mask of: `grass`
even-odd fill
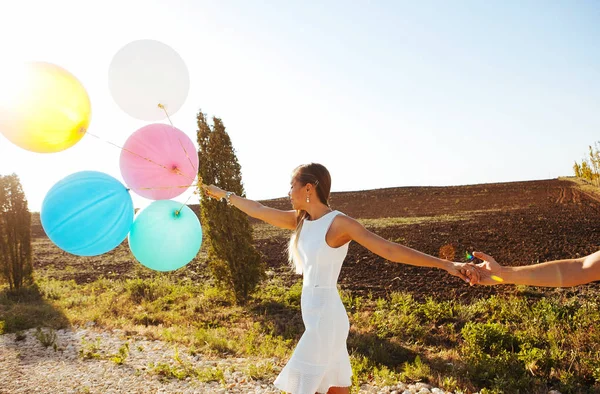
[[[43,330],[39,327],[38,326],[34,335],[42,345],[46,348],[50,346],[54,346],[56,351],[56,346],[57,335],[55,331],[51,329],[49,330]]]
[[[5,288],[0,288],[0,334],[7,332],[16,332],[41,326],[56,329],[66,327],[70,324],[68,319],[61,309],[56,307],[53,300],[45,297],[39,286],[37,284],[23,289],[17,292],[10,292]]]
[[[250,363],[247,367],[246,374],[250,379],[255,380],[263,380],[274,379],[278,372],[278,368],[273,362],[269,361],[263,361],[256,363]]]
[[[82,338],[82,342],[81,346],[79,350],[79,355],[82,359],[86,360],[91,359],[99,359],[103,357],[100,351],[101,347],[101,342],[99,338],[93,342],[88,341],[84,338]]]
[[[553,387],[564,393],[600,392],[600,297],[591,291],[585,300],[558,294],[545,298],[529,299],[525,297],[491,297],[469,304],[452,301],[439,302],[431,299],[418,303],[410,294],[394,293],[387,299],[360,298],[341,291],[343,301],[349,313],[352,328],[348,342],[354,374],[354,387],[367,382],[381,387],[399,382],[425,382],[451,390],[501,392],[542,392]],[[40,278],[34,287],[10,294],[5,291],[0,293],[0,328],[9,333],[33,327],[63,328],[72,325],[83,325],[92,320],[100,327],[124,329],[130,332],[189,346],[191,354],[201,353],[207,357],[246,357],[252,360],[243,373],[251,379],[272,380],[289,357],[303,331],[299,303],[301,283],[287,288],[277,277],[264,284],[246,308],[235,306],[231,294],[214,286],[159,275],[152,279],[103,279],[87,284]],[[202,381],[223,381],[223,371],[216,367],[200,370],[176,357],[175,363],[151,365],[151,371],[165,378],[185,379],[190,376]],[[115,355],[100,355],[100,343],[82,343],[80,358],[107,358],[118,364],[126,363],[129,349],[125,344]],[[52,345],[52,330],[40,331],[40,341]]]
[[[115,364],[120,365],[124,364],[126,360],[129,355],[129,344],[130,343],[126,342],[119,348],[117,353],[110,356],[109,359],[115,363]]]

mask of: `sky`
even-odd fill
[[[407,186],[442,186],[544,179],[573,174],[572,167],[600,137],[600,4],[596,0],[550,1],[334,1],[202,1],[198,0],[2,1],[0,17],[0,73],[6,73],[11,63],[34,60],[54,63],[74,74],[88,91],[93,109],[89,131],[104,141],[88,136],[63,152],[40,154],[19,148],[0,135],[0,175],[18,174],[32,211],[39,211],[46,193],[57,182],[76,171],[91,170],[104,172],[123,182],[119,167],[120,148],[134,131],[152,122],[139,121],[121,110],[112,97],[108,85],[108,71],[114,55],[125,45],[139,39],[154,39],[171,46],[183,59],[190,73],[190,90],[183,106],[170,120],[196,143],[196,112],[222,118],[237,154],[247,197],[256,200],[283,197],[288,193],[291,171],[299,164],[317,162],[326,166],[332,175],[332,192]],[[199,203],[191,188],[174,200]],[[152,202],[132,193],[135,207],[143,208]]]

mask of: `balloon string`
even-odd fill
[[[166,115],[168,120],[172,127],[174,127],[174,126],[165,107],[162,103],[159,103],[158,106],[160,108],[164,111]]]
[[[201,187],[201,183],[197,183],[197,184],[187,186],[187,185],[172,186],[156,187],[140,187],[135,189],[144,190],[153,190],[162,189],[183,188],[187,188],[192,187],[192,186],[197,188]],[[199,190],[195,190],[188,198],[183,204],[180,209],[176,211],[177,216],[185,204],[186,205],[189,200],[192,196],[194,194],[199,194]]]
[[[195,191],[194,193],[192,193],[182,205],[182,206],[174,213],[178,216],[181,210],[188,202],[190,198],[191,198],[193,194],[197,194],[196,193]]]
[[[190,164],[196,173],[198,172],[198,170],[194,165],[184,146],[179,138],[178,139],[180,144],[187,157]]]
[[[193,181],[195,180],[195,177],[191,178],[185,174],[180,171],[177,167],[169,169],[165,166],[150,159],[140,155],[132,151],[118,145],[110,141],[104,139],[88,131],[86,133],[98,139],[116,147],[131,154],[143,159],[151,163],[159,166],[169,171],[172,171],[176,173]]]
[[[169,186],[145,187],[136,187],[136,189],[141,190],[156,190],[163,189],[182,188],[196,187],[199,185],[179,185],[177,186]]]
[[[194,165],[188,153],[180,139],[178,138],[179,143],[187,157],[190,164],[196,173],[198,173],[198,170]],[[160,108],[164,111],[167,118],[172,127],[174,127],[166,108],[162,103],[159,103],[158,106]],[[202,183],[202,181],[199,182]]]
[[[166,189],[175,188],[186,188],[194,186],[198,188],[199,184],[194,184],[196,185],[185,186],[187,185],[175,186],[155,187],[148,187],[138,188],[136,189],[145,190]],[[178,216],[185,205],[187,205],[188,201],[189,201],[193,194],[197,194],[200,192],[198,191],[194,191],[186,200],[181,206],[179,209],[174,212]]]

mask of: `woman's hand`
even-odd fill
[[[471,285],[480,281],[480,270],[476,267],[470,264],[466,263],[450,262],[449,260],[446,270],[450,275],[456,276],[460,278]]]
[[[212,185],[205,186],[207,185],[202,185],[202,188],[208,196],[215,199],[220,200],[225,196],[226,193],[227,192],[216,186]]]
[[[469,263],[478,268],[478,277],[476,281],[474,280],[472,284],[489,285],[494,285],[499,284],[504,281],[503,278],[502,267],[493,257],[481,252],[473,252],[473,256],[484,261],[478,264]]]

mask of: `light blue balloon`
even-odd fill
[[[96,256],[112,250],[125,240],[133,221],[134,210],[132,199],[126,187],[116,179],[104,173],[95,171],[81,171],[68,176],[56,183],[49,191],[45,197],[42,206],[40,215],[43,228],[50,239],[60,248],[72,254],[82,256]]]
[[[134,221],[129,234],[129,245],[134,256],[142,265],[157,271],[170,271],[178,269],[189,263],[199,252],[202,242],[202,229],[197,216],[191,209],[182,203],[170,200],[157,200],[138,213]]]

